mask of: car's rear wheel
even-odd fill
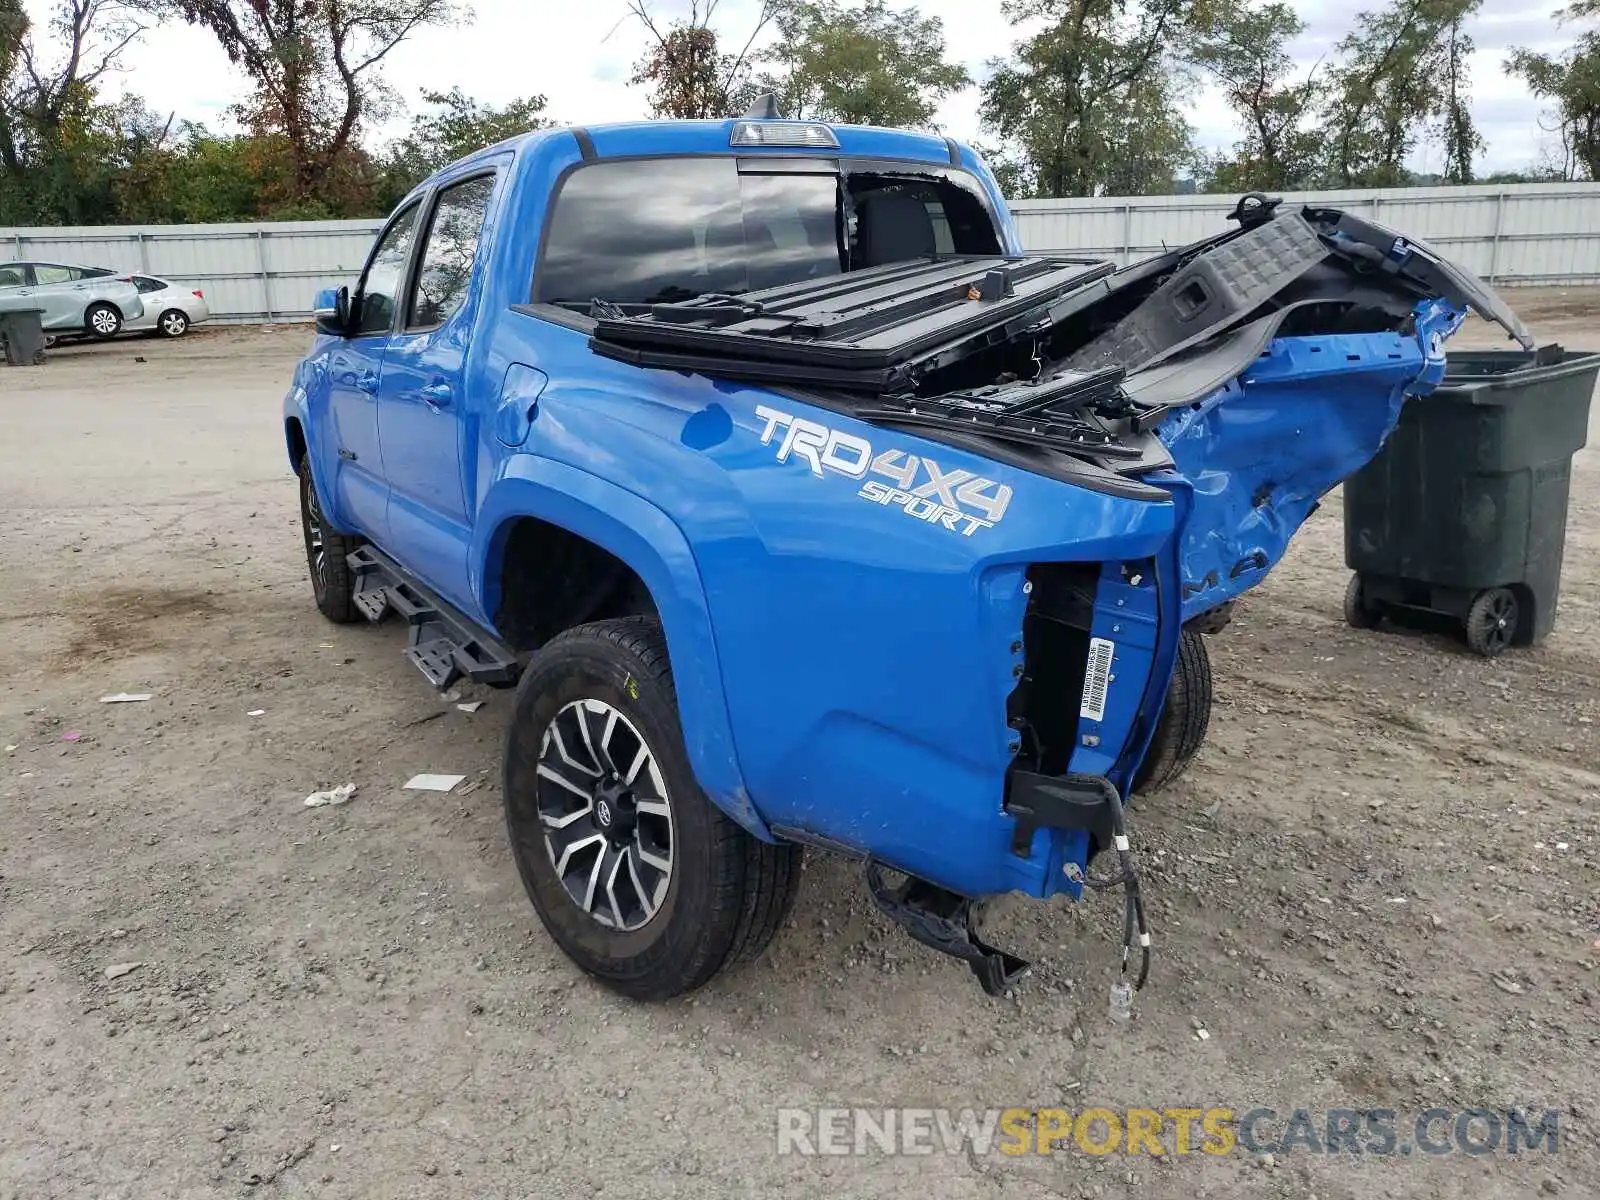
[[[358,537],[340,533],[329,526],[323,514],[314,484],[309,456],[303,454],[299,468],[300,492],[303,532],[309,570],[317,606],[324,616],[336,623],[351,623],[360,615],[354,604],[355,578],[348,564],[348,555],[361,544]]]
[[[114,337],[122,330],[123,320],[121,312],[112,304],[105,302],[96,302],[88,307],[85,312],[85,327],[87,332],[97,339],[106,340]]]
[[[157,327],[162,335],[169,338],[181,337],[188,331],[190,322],[186,314],[179,310],[173,309],[163,313],[158,320]]]
[[[761,953],[792,909],[803,856],[799,846],[770,844],[753,837],[713,805],[700,789],[688,763],[662,628],[654,617],[629,617],[580,626],[542,647],[521,679],[505,747],[504,796],[511,849],[525,887],[549,935],[578,966],[615,990],[638,999],[664,999],[698,988],[724,967]]]

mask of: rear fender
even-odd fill
[[[1179,550],[1184,621],[1221,605],[1259,583],[1283,555],[1290,540],[1327,492],[1372,460],[1395,427],[1406,396],[1432,390],[1444,373],[1444,341],[1458,328],[1465,314],[1440,301],[1420,303],[1414,313],[1414,332],[1285,337],[1274,340],[1243,374],[1202,400],[1180,407],[1156,429],[1191,490],[1192,502],[1181,530]]]
[[[698,567],[684,534],[666,513],[635,494],[570,465],[529,454],[519,454],[507,461],[504,474],[489,488],[479,514],[470,555],[472,592],[479,598],[484,622],[488,626],[500,605],[501,561],[509,531],[517,519],[530,517],[546,521],[592,541],[631,567],[645,583],[660,615],[667,641],[687,754],[698,783],[714,803],[749,832],[769,842],[774,839],[749,797],[735,751],[712,624]]]
[[[306,389],[297,382],[286,398],[284,404],[284,431],[286,451],[291,471],[298,474],[301,467],[300,456],[300,443],[304,444],[306,455],[312,465],[312,483],[317,495],[320,509],[325,518],[336,531],[349,533],[349,526],[344,522],[326,483],[333,478],[334,464],[325,462],[319,453],[318,440],[312,437],[313,428]]]

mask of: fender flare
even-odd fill
[[[506,472],[489,488],[479,511],[469,557],[472,590],[490,623],[499,604],[498,567],[510,527],[519,518],[541,519],[595,543],[631,567],[648,588],[662,621],[675,682],[686,751],[698,783],[716,805],[750,833],[768,842],[775,840],[748,794],[736,754],[709,608],[696,560],[685,535],[665,512],[640,496],[567,463],[522,453],[507,463]]]
[[[312,481],[323,516],[336,531],[348,533],[327,483],[333,476],[332,466],[326,462],[311,432],[315,428],[310,417],[307,395],[304,388],[297,384],[286,399],[283,408],[283,431],[286,453],[292,473],[298,475],[300,464],[297,457],[293,425],[299,425],[299,435],[312,466]]]

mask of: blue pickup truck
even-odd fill
[[[412,660],[439,689],[464,678],[517,690],[504,748],[504,800],[512,857],[551,937],[584,969],[627,995],[666,998],[763,949],[792,909],[805,845],[857,856],[877,905],[922,942],[964,959],[991,993],[1006,989],[1027,964],[983,942],[974,925],[984,898],[1016,890],[1038,899],[1097,885],[1123,890],[1140,983],[1150,947],[1125,815],[1130,795],[1175,776],[1204,737],[1210,682],[1203,633],[1220,629],[1233,598],[1262,579],[1322,494],[1373,456],[1406,399],[1441,378],[1444,342],[1471,309],[1527,337],[1495,295],[1425,246],[1347,213],[1246,195],[1217,235],[1122,270],[1088,257],[1026,254],[993,176],[970,148],[935,135],[774,119],[770,111],[740,119],[543,130],[481,151],[426,181],[389,218],[356,285],[319,296],[315,345],[296,371],[283,413],[317,606],[330,621],[404,619]],[[1116,864],[1109,876],[1087,870],[1102,851]]]

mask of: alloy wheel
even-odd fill
[[[321,512],[315,486],[308,482],[307,488],[306,525],[307,549],[312,571],[318,584],[325,585],[327,570],[327,553]]]
[[[544,732],[540,747],[535,800],[549,858],[570,899],[602,926],[625,932],[641,929],[657,915],[667,894],[673,867],[673,817],[664,777],[650,746],[625,715],[604,701],[584,698],[563,706]]]

